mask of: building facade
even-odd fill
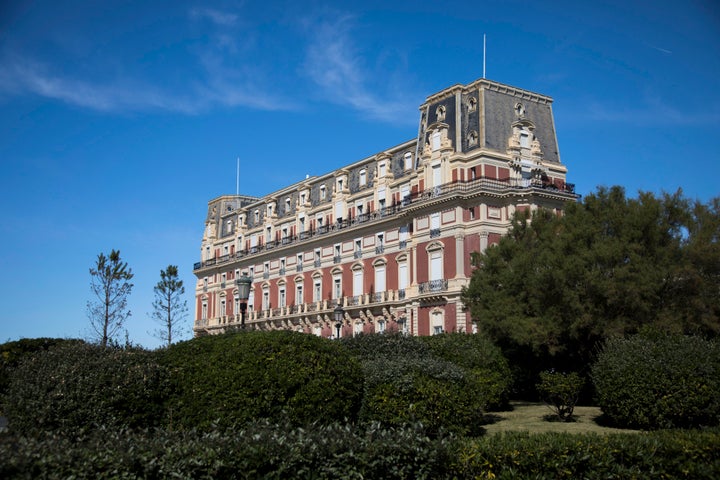
[[[197,278],[194,335],[218,333],[241,325],[240,302],[236,280],[243,272],[253,278],[244,328],[255,329],[288,329],[329,337],[398,330],[415,335],[475,331],[474,323],[460,300],[461,288],[469,284],[472,271],[470,255],[497,242],[507,230],[514,212],[542,208],[560,211],[565,202],[575,200],[574,186],[566,182],[567,169],[560,161],[550,97],[483,79],[464,85],[457,85],[430,96],[420,108],[419,137],[320,176],[312,177],[260,198],[230,195],[210,200],[201,247],[201,261],[193,266]],[[345,319],[337,326],[332,311],[342,305]]]

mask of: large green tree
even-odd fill
[[[680,192],[658,196],[641,192],[637,198],[627,198],[622,187],[602,188],[578,202],[567,204],[563,216],[544,210],[516,215],[508,234],[496,245],[472,256],[474,270],[470,284],[463,292],[463,300],[481,329],[500,345],[513,363],[536,369],[555,367],[580,370],[589,364],[598,342],[610,336],[633,333],[648,327],[669,331],[716,334],[720,331],[720,200],[714,199],[708,204],[688,201]]]
[[[96,338],[102,346],[107,346],[108,342],[119,332],[125,321],[132,314],[127,307],[127,299],[132,290],[133,284],[129,282],[134,276],[127,263],[122,261],[120,257],[120,251],[113,249],[107,257],[103,252],[98,255],[95,265],[90,269],[91,281],[91,290],[96,299],[87,302],[87,313]]]
[[[161,278],[154,288],[154,296],[152,318],[161,325],[161,328],[155,330],[153,335],[166,343],[168,347],[172,344],[173,339],[184,331],[182,323],[187,316],[187,301],[182,298],[185,293],[185,288],[182,280],[179,280],[178,267],[174,265],[169,265],[166,270],[161,270],[160,274]]]

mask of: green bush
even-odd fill
[[[6,388],[8,383],[8,379],[10,370],[17,366],[21,359],[28,355],[33,354],[39,351],[43,351],[61,343],[69,342],[74,343],[82,343],[82,340],[54,338],[35,338],[31,339],[22,339],[5,343],[0,345],[0,395],[2,395]]]
[[[486,410],[497,410],[506,409],[509,404],[509,396],[513,380],[509,366],[500,349],[484,336],[476,334],[448,333],[439,335],[420,337],[434,355],[442,359],[466,369],[468,381],[472,383],[482,398],[483,406]]]
[[[560,421],[569,421],[572,419],[573,411],[585,382],[577,372],[566,373],[551,371],[547,371],[540,374],[540,382],[537,386],[538,392],[543,399],[553,410]]]
[[[417,429],[381,429],[373,427],[359,430],[346,425],[312,425],[302,428],[257,421],[237,431],[218,432],[200,432],[196,430],[140,432],[116,431],[99,431],[79,439],[56,435],[36,437],[0,436],[0,478],[7,480],[44,478],[137,479],[181,478],[188,479],[259,479],[438,479],[447,478],[451,460],[452,444],[446,439],[430,439]]]
[[[258,421],[237,431],[225,432],[174,431],[158,430],[150,432],[120,430],[98,431],[77,438],[57,433],[36,436],[0,435],[0,477],[7,480],[79,478],[106,479],[196,478],[278,479],[285,478],[310,479],[491,479],[534,479],[683,478],[697,480],[720,478],[720,434],[719,430],[665,431],[636,434],[589,435],[508,433],[473,439],[431,439],[415,428],[381,429],[374,426],[360,430],[344,425],[312,425],[304,429]]]
[[[167,406],[169,425],[191,428],[231,427],[244,424],[256,418],[278,419],[287,418],[294,424],[317,422],[325,423],[356,418],[362,393],[362,375],[359,364],[337,343],[311,335],[285,331],[249,331],[197,338],[171,346],[163,355],[163,363],[170,373],[172,394]]]
[[[475,377],[462,367],[436,357],[421,339],[396,333],[361,335],[343,340],[342,344],[357,356],[363,367],[365,387],[359,419],[365,424],[376,422],[383,426],[397,427],[420,423],[429,435],[436,436],[444,432],[463,434],[479,434],[482,430],[484,401]]]
[[[62,342],[46,350],[41,350],[25,356],[16,367],[10,370],[7,387],[3,400],[9,428],[15,431],[62,431],[79,432],[100,427],[120,427],[143,428],[158,425],[162,415],[165,391],[163,371],[157,362],[155,353],[137,349],[125,350],[117,348],[108,348],[77,342]]]
[[[706,425],[717,425],[720,420],[720,345],[716,342],[708,341],[698,337],[673,335],[637,335],[626,339],[613,339],[606,343],[592,369],[592,376],[597,392],[598,403],[607,419],[616,425],[646,429],[652,429]]]
[[[481,478],[512,479],[594,479],[683,478],[696,480],[720,478],[720,431],[666,431],[636,434],[628,433],[606,435],[549,433],[545,434],[506,433],[463,442],[456,456],[456,464],[452,470],[457,478],[477,479]]]

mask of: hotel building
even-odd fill
[[[566,182],[567,169],[560,161],[550,97],[483,79],[468,84],[452,86],[431,96],[420,106],[418,137],[322,175],[311,177],[260,198],[238,195],[224,195],[209,201],[201,247],[201,260],[193,266],[197,277],[194,332],[196,336],[221,332],[241,326],[240,303],[236,281],[243,273],[253,278],[244,325],[248,329],[288,329],[329,337],[398,330],[414,335],[429,335],[445,332],[474,332],[474,322],[460,300],[461,289],[469,284],[472,271],[470,255],[497,242],[508,229],[514,212],[542,208],[559,211],[567,201],[575,201],[574,186]],[[333,310],[340,304],[344,318],[338,325],[333,317]]]

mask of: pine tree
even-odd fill
[[[122,262],[119,250],[112,250],[108,257],[103,253],[98,254],[95,266],[89,270],[91,275],[91,290],[97,300],[87,302],[87,313],[96,336],[102,346],[107,346],[122,327],[125,321],[131,314],[127,307],[127,299],[132,290],[133,284],[129,282],[133,277],[132,271],[128,266],[127,262]]]
[[[186,318],[188,309],[187,303],[182,297],[185,292],[183,281],[179,279],[178,271],[178,267],[173,265],[169,265],[166,270],[161,270],[160,274],[161,279],[154,288],[155,298],[153,305],[154,310],[151,315],[154,320],[163,327],[152,332],[154,336],[167,343],[169,347],[172,343],[173,339],[183,332],[182,321]]]

